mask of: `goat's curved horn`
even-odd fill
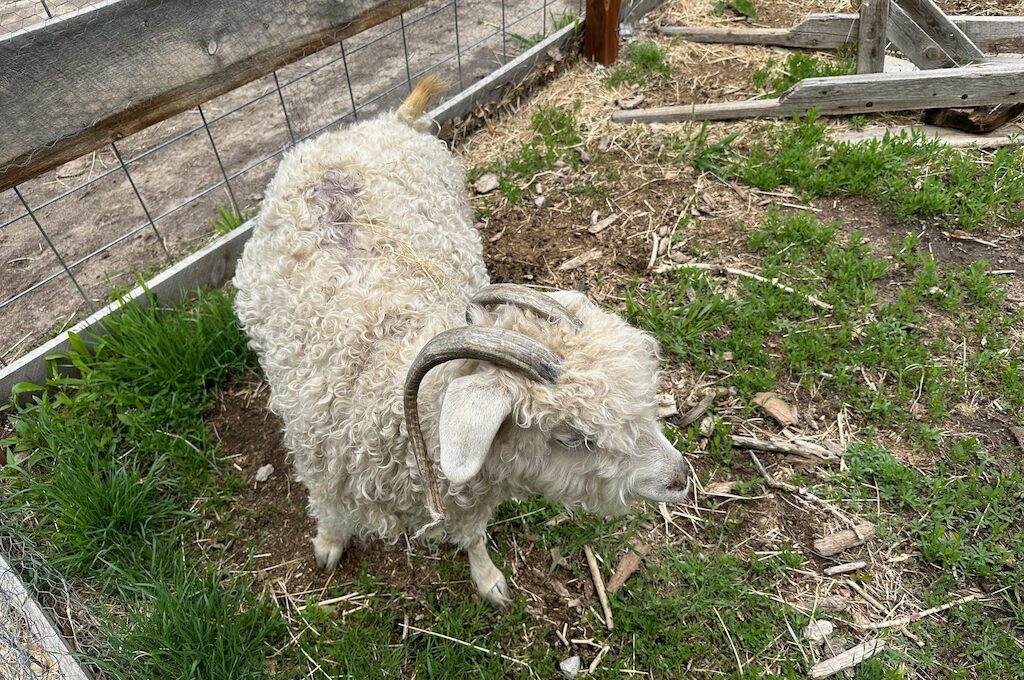
[[[440,364],[457,359],[472,359],[486,361],[518,372],[537,382],[554,383],[560,375],[560,357],[524,334],[509,330],[470,326],[447,330],[433,337],[421,350],[410,367],[406,377],[404,393],[404,412],[409,437],[413,447],[420,473],[428,487],[430,510],[432,517],[431,526],[442,520],[444,516],[433,467],[429,461],[418,414],[418,393],[421,382],[429,371]]]
[[[492,284],[482,288],[471,297],[470,303],[486,307],[499,304],[510,304],[550,320],[564,322],[577,331],[583,328],[583,324],[572,312],[549,296],[524,286],[511,284]],[[470,322],[470,313],[467,307],[466,318]]]

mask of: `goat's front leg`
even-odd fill
[[[493,564],[488,552],[486,535],[481,535],[468,544],[466,550],[470,565],[471,577],[481,597],[491,604],[497,607],[503,607],[509,603],[510,599],[509,591],[505,576],[498,567]]]

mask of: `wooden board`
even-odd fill
[[[827,115],[972,106],[989,104],[1016,103],[1024,98],[1024,66],[1010,67],[988,66],[942,69],[921,72],[869,74],[806,79],[799,82],[777,99],[665,107],[613,113],[612,119],[617,122],[673,122],[689,120],[728,120],[757,117],[785,117],[804,114],[814,108]]]
[[[611,65],[618,56],[619,46],[618,31],[621,0],[586,0],[586,22],[584,34],[583,53],[586,58],[593,60],[605,66]]]
[[[982,57],[983,53],[960,28],[953,23],[932,0],[895,0],[913,21],[941,47],[947,55],[954,58],[960,65]]]
[[[886,34],[890,11],[890,0],[861,0],[857,62],[857,73],[879,73],[883,71],[887,41]]]
[[[947,68],[956,65],[954,59],[949,55],[897,4],[893,4],[891,8],[887,34],[888,39],[899,51],[905,55],[917,66],[922,69]]]
[[[0,191],[210,99],[425,2],[419,0],[294,0],[285,4],[271,0],[121,0],[45,22],[34,29],[18,32],[0,40],[0,161]]]
[[[750,29],[668,26],[660,27],[659,31],[668,35],[676,35],[695,42],[770,45],[798,48],[821,49],[836,49],[846,44],[856,42],[859,32],[859,17],[855,14],[812,14],[791,29]],[[965,16],[948,17],[981,51],[989,54],[1024,53],[1024,17],[1012,16]]]

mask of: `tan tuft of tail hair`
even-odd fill
[[[431,99],[447,88],[447,82],[432,74],[426,76],[417,82],[412,91],[405,100],[397,112],[397,119],[415,128],[415,123],[423,116]]]

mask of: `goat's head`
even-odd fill
[[[416,397],[420,380],[433,366],[455,359],[478,359],[465,365],[467,372],[452,380],[445,390],[438,424],[441,469],[452,484],[504,482],[523,493],[540,493],[551,499],[604,514],[624,512],[635,498],[674,503],[690,493],[690,468],[664,435],[655,411],[658,374],[657,341],[576,293],[562,292],[547,295],[519,286],[498,285],[485,287],[473,297],[466,315],[471,325],[441,333],[425,346],[409,371],[406,390],[406,413],[411,435],[430,490],[435,517],[440,509],[416,414]]]

